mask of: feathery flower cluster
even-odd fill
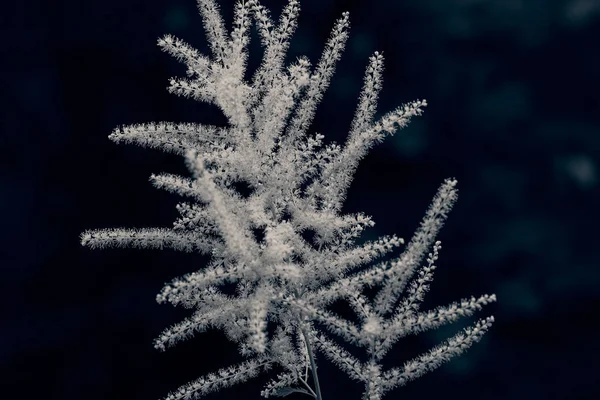
[[[457,197],[456,180],[448,179],[442,184],[416,232],[397,259],[372,263],[405,243],[400,237],[389,236],[358,245],[357,240],[364,230],[375,223],[362,213],[342,215],[340,211],[356,167],[372,146],[404,127],[426,107],[426,100],[413,101],[375,120],[377,99],[382,86],[383,54],[375,52],[369,60],[358,104],[345,145],[323,144],[324,135],[307,133],[348,37],[349,15],[345,12],[334,26],[321,57],[314,68],[305,56],[286,67],[283,61],[299,14],[299,0],[288,0],[277,26],[258,0],[239,0],[235,8],[233,30],[227,33],[215,0],[197,0],[213,57],[204,56],[181,40],[166,34],[157,45],[187,66],[187,78],[170,78],[169,92],[218,106],[229,121],[227,128],[191,123],[160,122],[117,127],[109,137],[112,141],[156,148],[183,156],[192,177],[164,173],[150,176],[153,185],[188,198],[177,206],[180,216],[171,228],[107,229],[82,232],[81,243],[91,248],[120,247],[165,248],[211,255],[209,265],[166,284],[156,301],[195,309],[192,316],[166,329],[154,342],[160,351],[209,328],[222,329],[247,360],[202,377],[167,395],[166,400],[192,399],[252,378],[263,370],[277,365],[283,371],[260,392],[264,397],[281,396],[296,392],[322,399],[316,367],[316,350],[365,387],[364,399],[380,399],[386,392],[432,370],[478,341],[491,325],[494,317],[484,319],[400,368],[385,369],[381,361],[396,341],[407,335],[429,330],[472,314],[495,299],[494,294],[473,298],[428,311],[419,310],[432,278],[441,245],[435,239]],[[254,21],[264,50],[262,63],[249,83],[245,79],[249,30]],[[342,319],[327,308],[338,300],[347,301],[358,316],[358,323]],[[365,350],[367,358],[357,357],[331,339],[331,334]],[[236,284],[235,296],[223,293],[223,284]],[[247,196],[236,189],[241,182],[251,189]],[[369,287],[378,289],[373,299],[364,293]]]

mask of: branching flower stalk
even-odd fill
[[[306,350],[308,354],[310,362],[310,368],[312,372],[313,381],[315,386],[315,392],[313,392],[314,397],[318,400],[322,400],[322,396],[320,388],[320,385],[317,372],[316,363],[314,357],[314,353],[312,347],[310,343],[311,342],[307,332],[305,328],[301,328],[301,331],[304,337],[306,345]]]
[[[389,391],[429,372],[479,341],[493,323],[493,316],[482,319],[438,346],[399,367],[386,368],[381,361],[398,339],[451,323],[496,300],[494,294],[474,297],[426,312],[419,309],[432,279],[441,246],[436,237],[457,198],[456,179],[445,179],[415,233],[399,256],[389,261],[376,261],[404,244],[404,240],[394,235],[360,244],[356,243],[364,231],[375,223],[363,213],[344,214],[340,211],[355,170],[370,148],[406,126],[413,117],[421,116],[426,100],[413,101],[375,119],[377,101],[382,85],[383,55],[376,51],[369,59],[355,115],[345,145],[323,143],[324,135],[307,133],[348,38],[349,14],[344,12],[334,26],[319,61],[313,66],[305,56],[285,67],[284,60],[299,14],[299,0],[288,0],[277,25],[272,21],[268,10],[257,0],[241,0],[236,3],[232,32],[227,32],[215,0],[197,0],[212,54],[206,57],[181,40],[166,34],[157,45],[187,66],[187,78],[170,78],[169,92],[218,106],[229,121],[226,127],[189,123],[155,122],[118,127],[108,137],[116,143],[131,143],[182,155],[192,177],[163,173],[150,176],[151,184],[186,198],[176,206],[180,215],[171,228],[89,230],[81,233],[81,243],[91,248],[126,247],[175,250],[210,255],[208,265],[165,284],[156,301],[193,309],[193,315],[163,331],[153,344],[161,351],[210,328],[221,329],[237,347],[244,361],[188,383],[166,396],[167,400],[194,399],[257,376],[262,371],[275,366],[282,371],[262,389],[262,397],[283,396],[296,392],[323,400],[316,364],[317,351],[366,388],[363,399],[378,400]],[[264,50],[263,61],[249,82],[245,79],[250,25],[255,25]],[[334,301],[345,301],[355,311],[358,321],[344,320],[329,309]],[[365,350],[357,356],[334,341],[332,336]],[[225,283],[237,286],[234,296],[223,292]],[[238,191],[239,183],[251,188],[248,195]],[[307,382],[310,369],[313,387]]]

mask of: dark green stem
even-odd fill
[[[306,329],[306,328],[302,327],[301,330],[305,340],[311,366],[311,370],[316,392],[316,400],[321,400],[323,399],[321,394],[319,381],[316,369],[316,365],[312,348]]]

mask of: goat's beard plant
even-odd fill
[[[372,262],[405,242],[396,236],[385,236],[375,241],[356,244],[363,230],[375,223],[365,214],[340,214],[343,199],[359,161],[374,144],[406,125],[412,117],[420,115],[427,102],[421,100],[408,103],[374,121],[377,99],[382,83],[383,56],[376,51],[369,60],[355,116],[345,145],[323,144],[322,134],[307,135],[308,129],[348,37],[349,17],[347,12],[337,21],[315,68],[304,56],[284,69],[283,62],[299,11],[298,0],[289,0],[276,27],[266,9],[255,0],[239,1],[235,7],[233,31],[228,35],[214,0],[197,0],[212,52],[211,60],[183,42],[168,35],[157,41],[161,48],[186,64],[188,79],[171,78],[169,92],[217,105],[228,119],[230,126],[220,127],[190,123],[148,123],[118,128],[109,136],[110,140],[156,148],[183,155],[193,178],[164,173],[150,176],[152,184],[190,199],[177,205],[180,215],[172,228],[88,230],[81,235],[82,244],[94,248],[112,247],[167,248],[211,255],[211,262],[202,269],[176,279],[164,287],[156,300],[195,309],[191,317],[165,330],[155,341],[155,347],[161,350],[208,328],[222,329],[238,347],[245,361],[192,381],[165,397],[169,400],[195,398],[256,376],[260,371],[277,365],[282,371],[263,388],[262,396],[282,396],[296,391],[322,400],[315,359],[321,353],[354,379],[365,384],[364,399],[379,399],[389,390],[425,374],[477,342],[493,323],[493,317],[484,318],[430,351],[398,367],[384,369],[382,359],[396,341],[404,336],[435,328],[471,314],[496,298],[493,294],[475,297],[428,311],[418,310],[430,283],[441,246],[435,238],[457,197],[456,180],[448,178],[441,186],[417,230],[400,256],[390,261]],[[265,55],[250,83],[244,79],[250,24],[255,21]],[[333,301],[346,301],[357,314],[358,322],[344,320],[327,309]],[[366,351],[357,357],[331,339],[332,334]],[[225,284],[236,284],[236,295],[226,295],[222,290]],[[244,196],[235,187],[241,183],[249,186],[251,194]],[[367,296],[366,289],[377,294]]]

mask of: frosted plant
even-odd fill
[[[327,88],[348,36],[349,16],[347,12],[336,22],[320,59],[314,68],[305,56],[284,67],[284,59],[299,13],[299,1],[289,0],[276,27],[266,9],[256,0],[239,1],[235,7],[233,31],[227,33],[215,0],[197,0],[213,57],[204,56],[179,39],[166,34],[157,44],[186,65],[188,78],[171,78],[169,92],[219,106],[230,123],[225,127],[188,123],[159,122],[117,127],[108,138],[118,143],[133,143],[183,155],[191,178],[166,173],[150,176],[153,184],[189,199],[176,207],[180,214],[172,229],[107,229],[82,232],[81,243],[92,248],[117,247],[166,248],[211,255],[208,265],[166,284],[156,301],[194,309],[193,315],[165,330],[155,341],[155,348],[162,350],[209,328],[222,329],[246,360],[190,382],[165,397],[169,400],[195,398],[248,379],[269,368],[278,366],[280,373],[263,388],[262,396],[283,396],[296,391],[322,400],[316,365],[317,350],[353,378],[365,384],[365,399],[379,399],[387,391],[423,375],[477,342],[493,323],[493,316],[482,320],[430,351],[398,367],[385,370],[381,360],[395,342],[406,335],[426,331],[471,314],[496,298],[492,295],[472,298],[430,311],[420,311],[419,306],[429,286],[441,246],[435,238],[457,197],[456,179],[444,181],[416,232],[400,256],[390,261],[373,262],[405,242],[396,236],[385,236],[375,241],[358,244],[362,231],[375,223],[365,214],[341,214],[341,205],[359,161],[372,146],[406,125],[412,117],[421,115],[425,100],[414,101],[373,120],[382,80],[383,56],[376,51],[369,60],[355,116],[345,145],[323,144],[323,134],[307,134],[317,106]],[[250,22],[256,25],[264,51],[263,61],[249,83],[245,78]],[[329,310],[333,301],[345,301],[358,313],[358,323],[344,320]],[[352,354],[333,340],[331,334],[365,350],[361,357]],[[235,284],[235,296],[224,293],[224,284]],[[366,290],[377,292],[367,297]]]

